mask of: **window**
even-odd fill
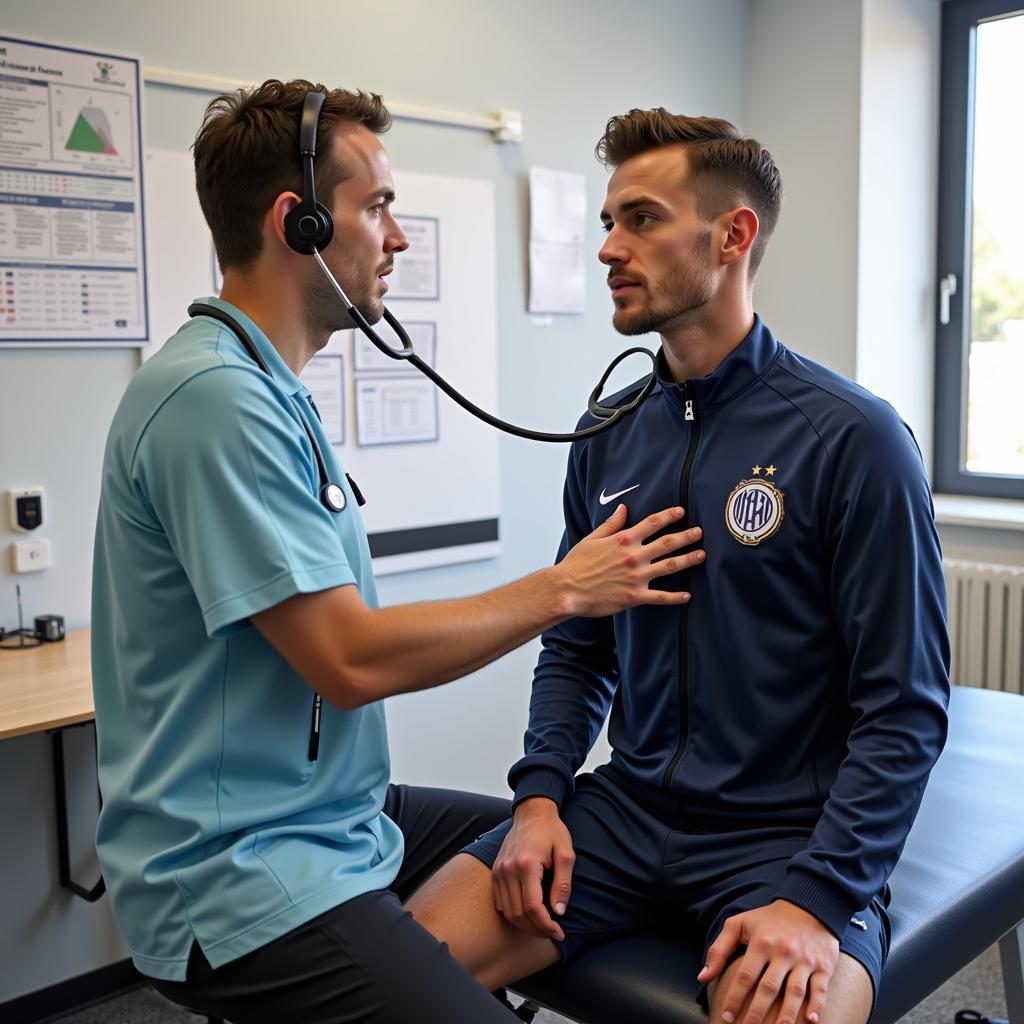
[[[940,307],[937,338],[934,484],[936,491],[1006,498],[1024,498],[1024,112],[1024,0],[948,0],[943,4],[938,257]]]

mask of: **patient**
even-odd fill
[[[658,109],[612,117],[596,153],[612,171],[602,218],[607,235],[598,257],[607,268],[615,328],[624,335],[660,334],[659,389],[622,427],[574,445],[566,474],[561,558],[605,516],[607,504],[627,494],[632,522],[675,500],[703,527],[706,563],[658,585],[693,592],[691,605],[639,607],[604,619],[571,619],[546,632],[534,680],[524,757],[513,766],[514,817],[464,849],[413,898],[411,910],[486,986],[496,988],[601,942],[643,929],[666,928],[705,938],[705,964],[698,977],[713,1022],[863,1024],[869,1016],[888,949],[887,885],[946,735],[948,652],[941,560],[926,476],[914,438],[890,406],[845,378],[788,350],[753,311],[753,282],[780,212],[782,185],[771,154],[722,119],[680,116]],[[576,776],[610,711],[611,761],[592,773]],[[807,260],[828,259],[828,222]]]

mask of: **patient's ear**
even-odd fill
[[[731,265],[743,259],[752,245],[758,233],[759,225],[756,213],[748,207],[740,207],[722,216],[724,230],[719,251],[719,259],[722,265]]]

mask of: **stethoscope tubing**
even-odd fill
[[[234,317],[224,311],[203,303],[197,302],[190,305],[187,311],[190,317],[207,316],[221,323],[233,332],[261,371],[273,379],[273,374],[246,330]],[[329,511],[339,512],[344,509],[346,502],[343,490],[331,481],[324,457],[306,417],[299,409],[299,416],[314,454],[320,480],[320,499]]]
[[[346,307],[349,316],[357,327],[380,352],[392,359],[409,362],[450,398],[472,415],[496,429],[525,439],[555,443],[569,443],[591,437],[611,428],[636,409],[650,394],[656,385],[656,358],[653,352],[643,347],[633,347],[617,355],[607,368],[588,400],[588,410],[599,422],[571,432],[540,432],[508,422],[482,409],[458,391],[416,354],[411,339],[400,322],[387,308],[383,306],[383,317],[398,337],[403,347],[396,348],[388,344],[374,329],[347,296],[323,260],[318,250],[314,247],[312,254],[326,277]],[[610,375],[623,360],[635,354],[644,354],[652,360],[652,373],[641,389],[628,403],[616,408],[601,406],[599,400]]]

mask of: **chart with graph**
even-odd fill
[[[103,90],[94,90],[63,85],[51,87],[51,123],[53,154],[55,161],[105,168],[131,169],[133,165],[132,113],[130,96]]]
[[[0,208],[0,348],[140,346],[148,341],[149,327],[140,99],[142,82],[140,60],[134,57],[0,34]]]

